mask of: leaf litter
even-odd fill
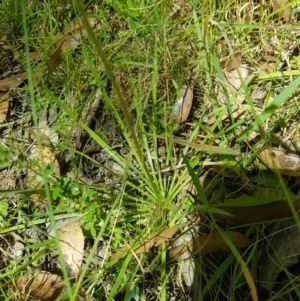
[[[16,278],[13,285],[21,292],[24,299],[29,297],[35,300],[46,301],[55,301],[64,296],[67,296],[67,286],[63,277],[53,274],[46,272],[41,272],[37,274],[30,274],[26,275]],[[80,289],[78,294],[74,300],[79,301],[84,300],[91,301],[95,300],[93,297],[86,293],[84,289]]]
[[[87,39],[87,33],[82,20],[79,16],[78,18],[70,22],[65,28],[62,34],[57,36],[55,44],[55,50],[51,54],[49,58],[48,65],[49,63],[50,68],[55,68],[62,63],[64,54],[69,49],[73,50],[77,48],[80,43],[82,43],[83,39]],[[100,26],[97,19],[93,17],[88,17],[88,22],[91,27],[96,31],[100,30]]]
[[[6,118],[8,112],[9,106],[9,101],[7,99],[8,97],[5,93],[2,97],[0,92],[0,123],[4,122]]]
[[[192,256],[198,255],[202,253],[204,254],[208,254],[220,251],[226,252],[230,250],[227,244],[224,240],[219,233],[212,233],[206,235],[200,236],[194,239],[186,244],[180,245],[174,248],[170,249],[169,254],[170,258],[175,258],[179,256],[180,260],[188,259]],[[238,249],[246,248],[252,245],[252,241],[244,235],[238,232],[226,231],[225,233],[227,236]]]
[[[58,242],[57,247],[63,258],[68,272],[69,280],[74,287],[77,282],[83,258],[84,246],[84,238],[80,223],[75,221],[74,223],[71,219],[65,221],[65,225],[61,227],[57,230],[58,237],[57,235]],[[67,293],[67,287],[65,279],[61,275],[43,271],[36,274],[30,274],[19,277],[15,279],[13,285],[20,291],[21,295],[26,295],[41,301],[54,301],[61,297]],[[85,293],[85,289],[80,289],[77,300],[83,300],[80,298],[85,298],[85,300],[93,300],[95,299]]]
[[[58,247],[61,252],[68,270],[68,275],[72,278],[74,277],[76,280],[78,277],[80,268],[81,268],[83,258],[84,246],[84,238],[81,226],[78,222],[73,222],[57,230],[58,234],[59,243]]]
[[[32,146],[30,153],[28,157],[29,162],[29,166],[26,178],[27,189],[40,189],[45,187],[45,181],[47,181],[49,185],[51,182],[43,172],[49,166],[53,168],[53,173],[58,176],[60,175],[60,169],[58,161],[53,153],[51,144],[44,143],[46,144],[40,146],[36,145]],[[41,210],[45,209],[47,201],[45,195],[37,194],[33,194],[29,197],[34,201],[35,201]]]
[[[155,233],[151,235],[141,242],[132,244],[131,246],[125,247],[119,250],[114,254],[110,257],[110,263],[114,263],[120,259],[128,255],[129,252],[134,252],[134,254],[139,255],[144,254],[149,252],[151,248],[160,246],[160,245],[164,243],[168,243],[177,232],[181,229],[187,225],[188,224],[180,224],[171,228],[167,228],[161,231]]]
[[[192,107],[193,95],[193,87],[188,85],[183,85],[179,91],[180,97],[179,99],[176,99],[175,104],[171,112],[171,116],[174,120],[174,123],[182,123],[186,121],[190,113]]]
[[[253,71],[249,65],[244,63],[241,54],[236,54],[236,63],[229,62],[226,70],[225,81],[221,85],[216,99],[220,107],[227,105],[227,99],[234,100],[232,118],[237,119],[243,119],[247,109],[245,105],[246,96],[243,90],[244,86],[251,78]],[[220,206],[233,216],[214,215],[230,226],[238,226],[249,223],[257,223],[287,216],[291,216],[291,211],[285,199],[268,204],[254,204],[254,200],[250,199],[249,206]],[[76,224],[72,233],[71,228],[59,229],[61,241],[60,245],[70,276],[77,278],[82,261],[84,239],[80,225]],[[55,49],[50,58],[49,62],[56,68],[64,59],[64,54],[67,49],[74,50],[86,36],[81,19],[76,19],[67,25],[61,36],[56,35]],[[268,168],[281,174],[296,177],[298,173],[298,155],[289,153],[285,150],[281,150],[271,147],[268,151],[261,147],[256,154]],[[123,248],[113,255],[110,260],[114,262],[125,256],[129,252],[133,252],[137,255],[146,254],[154,247],[158,247],[171,241],[179,229],[175,226],[155,233],[136,244]],[[170,254],[176,256],[182,252],[186,255],[189,250],[197,249],[195,252],[210,253],[220,251],[228,251],[228,247],[216,232],[209,235],[200,236],[183,246],[170,249]],[[180,88],[180,97],[176,99],[175,104],[170,114],[175,123],[184,124],[190,115],[194,97],[193,87],[185,85]],[[210,154],[238,156],[242,153],[230,147],[223,147],[216,145],[208,145],[204,143],[193,143],[177,138],[169,138],[158,135],[154,137],[192,148]],[[59,297],[65,289],[63,284],[55,286],[57,280],[59,284],[62,279],[52,273],[44,288],[41,279],[49,277],[42,273],[37,278],[37,282],[44,290],[49,290],[48,284],[54,283],[53,289],[49,295],[42,300],[52,300],[57,293]],[[236,247],[241,248],[249,247],[252,243],[246,236],[237,232],[229,231],[226,233]],[[41,153],[46,154],[45,158],[48,162],[39,161],[42,165],[51,163],[55,168],[58,164],[51,148],[42,148]],[[12,76],[0,83],[5,92],[19,85],[18,77]],[[34,182],[33,178],[38,179],[38,170],[34,168],[32,177],[29,170],[29,176],[28,189],[40,188],[40,181]],[[274,71],[272,63],[276,61],[276,55],[267,54],[264,58],[269,63],[259,71],[266,72]],[[7,116],[8,102],[3,105],[3,122]],[[28,277],[34,277],[29,275],[24,278],[19,278],[18,283],[30,282]],[[277,4],[272,2],[274,11],[287,3]],[[180,11],[184,5],[184,1],[177,1]],[[86,114],[88,124],[88,119],[93,120],[96,115]],[[223,118],[224,124],[228,123],[228,112]],[[40,125],[47,127],[46,119],[40,121]],[[41,208],[45,207],[45,199],[37,201],[42,203]],[[251,138],[246,141],[254,149]],[[89,18],[92,26],[96,25],[93,18]],[[51,131],[43,133],[50,139]],[[31,297],[40,299],[41,295],[31,295]],[[299,204],[295,199],[294,203],[296,210]],[[213,124],[215,120],[209,120],[208,125]],[[26,74],[19,73],[25,80]],[[95,107],[99,109],[99,102]],[[287,21],[286,15],[282,17]],[[34,184],[31,188],[30,181]],[[76,148],[82,146],[78,144]],[[225,90],[228,94],[228,99],[226,94]],[[37,160],[34,157],[30,159]]]

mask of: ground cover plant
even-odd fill
[[[300,170],[298,117],[299,113],[299,9],[296,1],[221,1],[171,0],[61,1],[7,0],[0,3],[0,286],[1,300],[279,300],[299,300],[299,217],[300,201],[298,197]]]

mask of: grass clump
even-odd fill
[[[280,270],[274,279],[261,279],[261,270],[274,268],[266,265],[267,250],[275,249],[267,236],[275,236],[274,221],[291,216],[298,222],[298,124],[298,66],[299,60],[297,22],[294,15],[280,19],[280,10],[286,12],[289,6],[272,9],[265,1],[232,3],[204,1],[104,1],[100,3],[52,1],[43,4],[31,0],[23,1],[20,9],[15,0],[0,3],[1,81],[21,72],[23,80],[15,81],[2,91],[0,105],[9,100],[8,109],[2,109],[4,118],[0,125],[1,136],[0,155],[1,172],[0,229],[3,258],[1,262],[1,297],[19,300],[18,277],[43,271],[62,276],[65,291],[57,298],[75,300],[77,295],[96,300],[252,300],[270,300],[272,290],[276,297],[296,298],[299,286],[290,273],[291,264],[281,259],[295,254],[278,251]],[[79,220],[85,239],[82,264],[78,275],[73,280],[61,250],[55,258],[52,250],[60,241],[49,234],[49,223],[59,231],[61,221],[72,218]],[[181,124],[176,124],[170,115],[183,84],[193,88],[193,104],[188,119]],[[174,259],[171,255],[178,239],[185,247],[185,260]],[[45,162],[45,156],[32,157],[34,147],[51,153],[52,162]],[[276,283],[288,275],[289,289],[280,291]],[[29,185],[28,176],[32,173],[36,186]],[[236,82],[228,82],[234,69]]]

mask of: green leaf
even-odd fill
[[[257,194],[254,196],[242,195],[239,197],[235,199],[229,199],[224,202],[217,205],[219,207],[224,207],[229,206],[240,207],[257,205],[271,203],[279,201],[286,199],[286,194],[277,192],[275,194],[275,192],[268,195],[263,195]],[[293,195],[291,192],[291,197],[293,197]]]
[[[10,157],[11,159],[11,152],[5,147],[0,145],[0,164],[3,165],[9,166],[11,164],[10,161],[11,163]]]
[[[8,212],[8,202],[6,201],[0,201],[0,220],[4,220],[2,219],[5,218],[7,216]]]

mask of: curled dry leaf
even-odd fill
[[[289,154],[281,150],[277,149],[272,149],[262,148],[262,149],[258,154],[259,159],[270,169],[274,171],[276,171],[284,175],[292,176],[296,177],[300,177],[300,157],[294,154]]]
[[[171,112],[171,116],[174,120],[174,123],[181,123],[185,122],[188,117],[189,114],[192,106],[193,96],[193,92],[192,87],[185,85],[184,84],[180,90],[180,99],[177,99],[173,108]]]
[[[31,152],[29,156],[29,160],[32,163],[28,171],[26,179],[27,189],[40,189],[44,187],[44,183],[37,181],[37,177],[41,170],[46,168],[50,164],[54,164],[54,172],[56,175],[60,175],[60,170],[58,162],[55,157],[51,149],[51,147],[47,146],[42,146],[40,147],[36,146],[32,146]],[[34,194],[29,197],[38,203],[38,205],[41,210],[45,208],[45,202],[46,198],[45,195]]]
[[[31,274],[19,277],[14,281],[15,286],[20,292],[23,296],[25,301],[29,297],[35,300],[44,301],[56,301],[61,297],[66,294],[67,290],[66,284],[63,278],[60,276],[46,272],[41,272],[35,275]],[[82,288],[78,293],[77,297],[74,300],[78,301],[87,300],[91,301],[96,299],[87,294]]]
[[[289,203],[285,199],[277,201],[271,203],[254,205],[248,206],[228,206],[222,207],[222,210],[226,211],[229,215],[214,214],[215,218],[231,226],[239,226],[243,225],[254,224],[276,220],[291,217],[293,216]],[[295,199],[297,200],[293,200],[293,206],[298,213],[300,209],[300,199]]]
[[[189,224],[187,223],[185,224],[180,224],[171,228],[167,228],[161,231],[155,233],[151,235],[147,238],[141,243],[138,244],[138,248],[134,248],[137,244],[133,244],[129,247],[125,247],[121,249],[111,256],[111,263],[114,263],[127,255],[129,251],[132,251],[137,255],[143,254],[149,252],[149,251],[152,247],[156,247],[160,245],[169,241],[174,235],[177,231],[187,226]]]
[[[79,222],[73,222],[59,229],[58,230],[59,246],[67,267],[69,276],[77,279],[82,262],[83,258],[84,244],[84,236]]]
[[[171,249],[169,253],[170,258],[174,258],[177,257],[181,260],[189,259],[191,254],[194,255],[199,254],[201,251],[205,254],[211,253],[219,251],[228,251],[229,247],[219,233],[214,233],[206,235],[201,236],[185,244],[176,247]],[[252,243],[250,239],[244,235],[240,233],[231,231],[226,231],[225,233],[227,236],[237,248],[244,248],[249,247]]]
[[[182,279],[183,279],[186,286],[191,287],[194,282],[195,275],[196,271],[196,266],[193,258],[190,259],[184,260],[181,265],[180,263],[179,270],[178,272],[181,274]]]

